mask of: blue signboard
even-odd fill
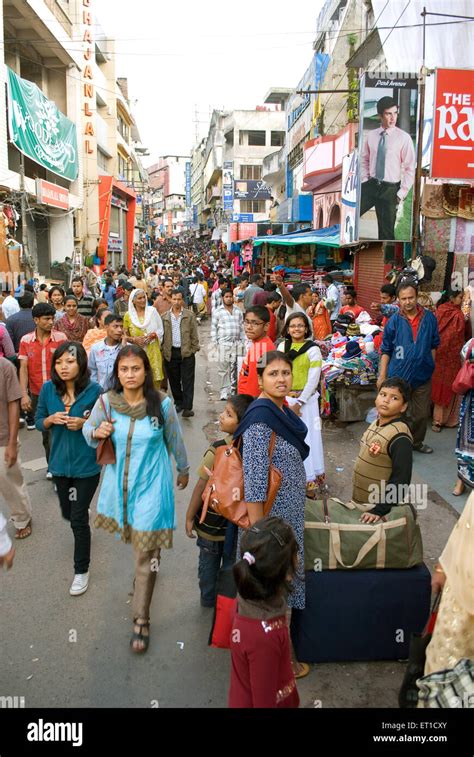
[[[191,163],[186,161],[185,174],[185,178],[186,182],[185,186],[186,198],[186,207],[191,209]]]
[[[234,213],[232,217],[232,221],[235,223],[253,223],[254,221],[254,215],[251,213],[244,213],[242,214]]]
[[[234,190],[233,185],[234,185],[233,162],[229,161],[230,162],[224,162],[223,167],[223,206],[225,214],[232,213],[234,205]]]

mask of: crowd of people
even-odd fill
[[[231,642],[232,668],[229,704],[233,707],[295,707],[299,701],[295,680],[309,673],[309,666],[297,660],[287,632],[292,609],[305,608],[304,549],[305,498],[327,498],[320,395],[324,347],[343,323],[347,330],[367,313],[357,302],[356,290],[339,286],[329,273],[323,279],[324,291],[306,281],[289,288],[280,272],[237,270],[225,253],[198,241],[188,245],[166,242],[157,250],[135,255],[131,269],[106,267],[101,277],[87,267],[66,286],[25,283],[3,298],[0,331],[0,489],[8,504],[18,541],[32,535],[32,507],[22,475],[18,443],[18,427],[41,431],[49,478],[53,481],[63,518],[70,523],[74,540],[72,596],[82,595],[89,587],[91,550],[90,507],[98,488],[96,525],[132,544],[135,568],[131,650],[144,653],[150,642],[150,607],[162,550],[171,549],[177,524],[171,458],[175,459],[178,489],[187,488],[190,475],[186,444],[191,427],[178,420],[193,418],[196,355],[204,342],[202,324],[209,320],[208,357],[217,364],[222,408],[218,422],[224,438],[205,450],[185,518],[186,533],[199,546],[198,577],[202,606],[215,607],[219,570],[232,567],[239,598]],[[377,417],[364,436],[354,472],[354,502],[367,502],[368,486],[372,480],[403,487],[410,484],[413,452],[431,454],[425,435],[433,403],[433,432],[458,424],[456,495],[474,486],[473,385],[461,395],[452,389],[462,361],[474,365],[474,342],[461,292],[445,291],[434,313],[420,304],[416,281],[403,281],[397,289],[385,284],[368,320],[379,325],[374,347],[381,353],[376,403]],[[248,528],[238,527],[210,508],[203,512],[203,498],[221,447],[240,449]],[[438,566],[434,582],[446,571],[451,589],[439,612],[451,613],[454,601],[466,615],[463,640],[456,638],[456,656],[474,657],[472,603],[466,602],[465,569],[451,548]],[[397,501],[380,501],[360,517],[363,523],[378,524]],[[0,513],[0,562],[10,567],[15,553]],[[466,561],[472,544],[473,501],[471,497],[463,515]],[[446,634],[435,638],[440,658],[456,632],[445,618]],[[272,467],[281,477],[269,511],[267,507]],[[378,466],[370,460],[377,445]]]

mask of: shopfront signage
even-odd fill
[[[437,178],[474,180],[474,70],[450,69],[437,69],[435,87],[434,128],[431,165],[431,178]]]
[[[123,240],[119,238],[116,238],[110,235],[108,241],[108,251],[113,252],[123,252]]]
[[[95,132],[93,120],[95,105],[94,74],[92,64],[94,60],[94,44],[93,33],[94,25],[93,16],[90,9],[91,4],[91,0],[82,0],[83,11],[82,14],[84,51],[83,56],[85,61],[83,71],[83,101],[84,123],[84,149],[86,155],[92,155],[94,151],[93,141],[89,138],[95,136]]]
[[[235,223],[253,223],[254,219],[254,215],[251,213],[246,213],[240,214],[235,212],[232,216],[232,221]]]
[[[47,205],[61,209],[68,210],[69,208],[69,192],[68,190],[53,183],[40,179],[36,179],[36,189],[37,201],[42,204]]]
[[[225,214],[230,214],[233,212],[234,204],[234,181],[233,162],[227,160],[223,165],[223,205]]]
[[[272,195],[271,187],[263,181],[250,180],[246,181],[238,180],[240,181],[235,181],[234,188],[234,194],[236,199],[245,200],[270,200]]]

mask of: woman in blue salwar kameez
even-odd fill
[[[89,446],[97,447],[101,439],[111,437],[115,451],[116,463],[106,465],[99,496],[95,526],[120,535],[123,542],[132,543],[135,560],[135,573],[133,603],[134,632],[130,643],[134,652],[145,652],[149,642],[149,611],[162,548],[171,549],[176,522],[171,455],[175,458],[178,473],[177,486],[182,489],[187,486],[189,469],[183,438],[174,406],[169,397],[159,393],[154,387],[152,370],[146,352],[136,345],[128,345],[119,352],[114,368],[113,389],[98,400],[82,430]]]

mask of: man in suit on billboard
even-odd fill
[[[378,240],[395,240],[395,223],[398,204],[404,200],[413,184],[415,175],[416,159],[412,138],[408,133],[396,126],[398,114],[398,105],[392,97],[384,96],[377,103],[377,110],[381,123],[380,127],[365,134],[363,144],[361,159],[361,196],[360,217],[375,206],[378,225]]]

